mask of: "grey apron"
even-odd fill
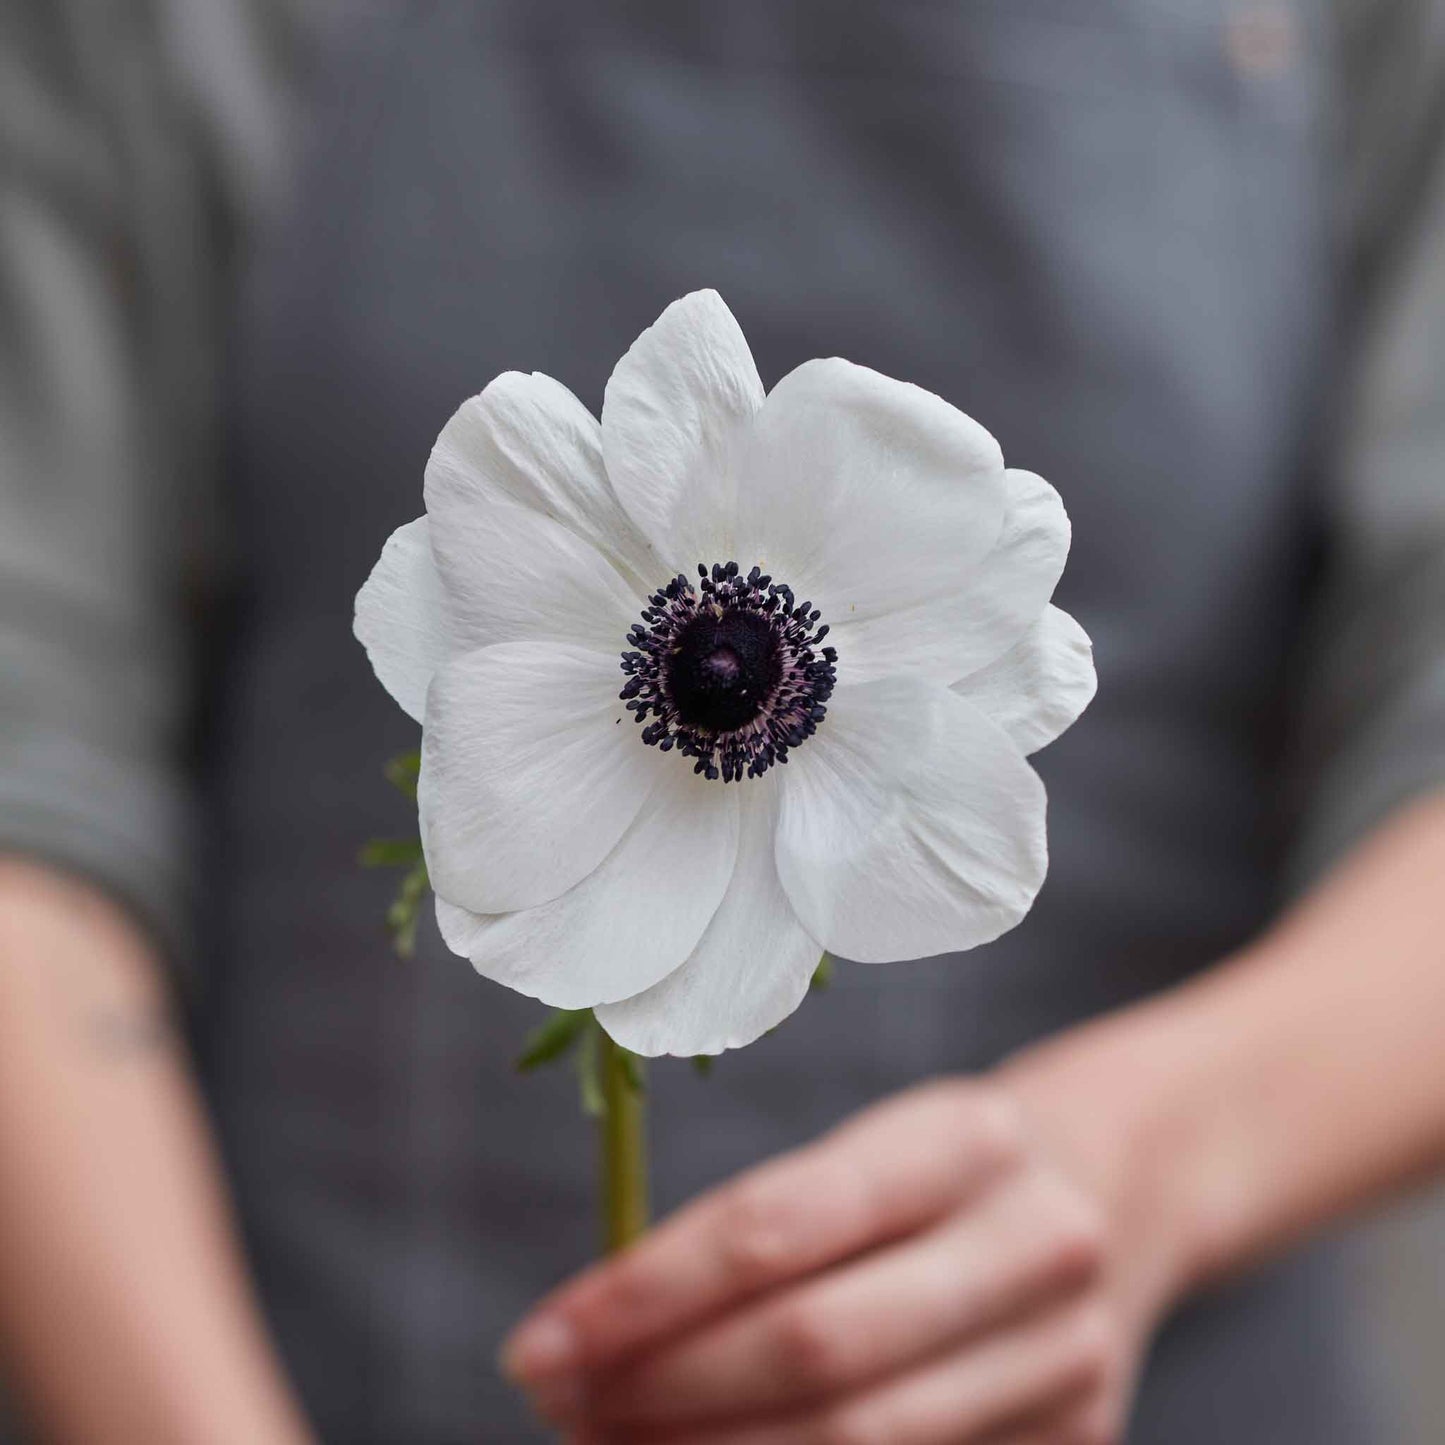
[[[379,765],[416,740],[350,638],[351,599],[390,529],[418,514],[423,459],[449,411],[503,368],[543,369],[598,408],[609,367],[667,301],[702,284],[719,288],[750,336],[766,384],[809,356],[839,354],[937,391],[987,423],[1011,460],[1056,482],[1074,518],[1074,554],[1059,597],[1097,643],[1098,701],[1038,763],[1050,790],[1051,876],[1032,915],[1014,934],[973,955],[889,968],[844,967],[837,987],[703,1082],[681,1063],[655,1069],[657,1191],[666,1206],[927,1074],[983,1068],[1023,1042],[1171,983],[1251,936],[1275,906],[1280,852],[1273,798],[1282,666],[1300,622],[1312,516],[1305,471],[1331,303],[1324,221],[1325,60],[1308,26],[1292,59],[1270,70],[1230,65],[1222,0],[736,0],[713,6],[504,1],[351,6],[318,78],[295,200],[258,255],[239,319],[231,461],[245,580],[215,712],[214,973],[206,996],[205,1058],[269,1311],[301,1388],[329,1441],[446,1445],[540,1439],[490,1365],[505,1325],[593,1250],[592,1141],[565,1076],[519,1080],[508,1064],[539,1006],[480,980],[426,928],[414,962],[392,957],[380,929],[386,883],[353,863],[361,840],[410,826]],[[1142,1389],[1134,1439],[1161,1445],[1358,1445],[1374,1438],[1334,1324],[1343,1306],[1328,1254],[1320,1250],[1190,1308],[1164,1335]]]

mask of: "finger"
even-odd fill
[[[868,1381],[890,1375],[955,1343],[1083,1286],[1104,1263],[1101,1232],[1055,1179],[1031,1172],[989,1192],[981,1202],[933,1229],[765,1299],[596,1385],[586,1400],[587,1420],[652,1425],[733,1419],[777,1413],[855,1390]]]
[[[1095,1436],[1078,1410],[1062,1410],[1025,1424],[992,1432],[978,1445],[1113,1445],[1109,1436]]]
[[[1013,1120],[996,1100],[955,1083],[921,1088],[869,1111],[815,1144],[756,1169],[682,1210],[626,1252],[586,1272],[537,1308],[507,1342],[502,1365],[512,1377],[528,1384],[597,1369],[774,1286],[933,1222],[990,1177],[1021,1157]]]
[[[568,1436],[570,1445],[780,1445],[980,1445],[1011,1422],[1031,1418],[1100,1389],[1107,1376],[1109,1356],[1103,1320],[1092,1303],[1040,1317],[890,1381],[827,1406],[760,1423],[675,1431],[638,1431],[628,1425],[614,1431],[589,1426]]]
[[[1120,1421],[1124,1413],[1112,1391],[1085,1391],[1079,1399],[986,1435],[986,1445],[1121,1445],[1123,1434]]]

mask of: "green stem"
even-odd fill
[[[622,1250],[645,1231],[649,1220],[649,1188],[644,1096],[641,1077],[641,1061],[629,1055],[598,1027],[598,1068],[604,1105],[600,1121],[602,1188],[604,1208],[604,1243],[609,1254]]]

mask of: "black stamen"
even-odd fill
[[[628,679],[619,695],[642,726],[642,742],[692,758],[697,774],[726,783],[761,775],[775,763],[786,764],[790,750],[808,739],[827,715],[825,705],[836,682],[836,649],[819,647],[829,628],[812,630],[820,615],[810,602],[797,603],[787,584],[776,584],[755,565],[744,576],[737,562],[698,563],[698,583],[679,573],[651,597],[626,638],[634,649],[622,655],[621,666]]]

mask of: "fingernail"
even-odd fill
[[[500,1362],[502,1371],[515,1381],[523,1383],[563,1374],[574,1366],[576,1358],[576,1341],[572,1330],[562,1321],[554,1317],[544,1316],[524,1324],[504,1345]]]

